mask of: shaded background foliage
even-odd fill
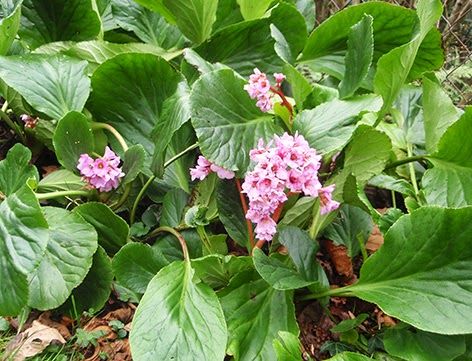
[[[444,12],[439,23],[439,27],[441,31],[443,39],[443,45],[447,57],[440,74],[442,85],[446,89],[456,105],[462,108],[472,103],[472,1],[466,0],[443,0],[444,8]],[[317,26],[333,14],[343,9],[348,6],[368,2],[368,0],[315,0],[316,6],[316,24]],[[417,0],[384,0],[387,2],[406,7],[413,8]]]

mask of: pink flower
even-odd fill
[[[276,82],[277,87],[280,87],[282,82],[286,79],[286,76],[284,74],[280,73],[275,73],[273,74]]]
[[[260,220],[260,221],[257,225],[255,230],[258,238],[259,239],[267,241],[271,241],[276,232],[276,223],[271,217],[267,216]]]
[[[190,173],[192,181],[196,179],[203,180],[212,172],[216,173],[220,179],[231,179],[235,177],[235,173],[232,171],[226,169],[208,161],[205,157],[200,155],[197,160],[197,164],[195,168],[190,168]]]
[[[226,169],[215,164],[211,164],[210,168],[211,170],[211,171],[215,172],[220,179],[231,179],[235,177],[235,173],[233,171],[227,170]]]
[[[78,169],[84,177],[92,177],[94,174],[94,160],[87,154],[82,154],[79,158],[77,167]]]
[[[249,79],[249,83],[244,86],[244,88],[252,99],[257,99],[256,105],[264,112],[268,112],[273,108],[273,104],[271,90],[271,85],[265,73],[262,73],[259,69],[255,68],[254,73],[250,75]],[[275,73],[274,76],[276,80],[277,86],[280,87],[281,83],[285,78],[284,74],[279,73]]]
[[[293,136],[285,133],[281,136],[275,136],[274,141],[265,146],[263,140],[259,140],[257,148],[250,151],[250,159],[257,163],[252,171],[248,172],[242,185],[242,192],[246,194],[249,200],[249,209],[245,217],[256,224],[256,235],[258,239],[270,241],[276,232],[276,222],[271,218],[274,213],[287,199],[287,190],[298,193],[302,192],[313,197],[319,197],[322,204],[322,215],[337,208],[339,203],[331,200],[331,194],[335,185],[323,188],[318,178],[318,173],[321,163],[321,157],[309,145],[305,138],[297,133]]]
[[[204,179],[210,174],[211,170],[210,168],[211,164],[205,157],[201,156],[199,156],[197,160],[197,164],[195,168],[190,168],[190,173],[192,181],[196,179],[202,180]]]
[[[340,203],[336,201],[332,200],[332,193],[335,189],[335,185],[333,183],[332,185],[322,188],[320,188],[318,192],[318,196],[320,200],[320,207],[321,205],[320,213],[323,215],[335,210],[340,206]]]
[[[118,188],[120,180],[125,174],[124,174],[119,166],[120,158],[108,147],[106,147],[104,156],[96,159],[91,158],[88,154],[82,154],[79,158],[77,168],[80,172],[84,181],[94,188],[99,190],[101,192],[108,192],[114,189]]]

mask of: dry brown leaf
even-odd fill
[[[373,253],[379,249],[382,244],[383,246],[384,240],[384,239],[383,235],[376,224],[374,226],[371,233],[366,243],[366,249],[372,253]]]
[[[43,177],[45,177],[50,174],[58,170],[60,168],[56,165],[46,165],[48,166],[43,166],[41,167],[43,171],[42,174]]]
[[[71,336],[70,332],[68,328],[65,324],[58,322],[55,321],[51,319],[51,313],[49,312],[44,312],[38,317],[37,321],[44,325],[57,329],[59,332],[64,338],[64,339],[68,340]],[[64,318],[60,321],[62,322],[69,323]]]
[[[57,329],[45,325],[38,321],[33,321],[32,326],[16,336],[8,345],[3,360],[24,361],[27,357],[31,357],[40,354],[48,346],[53,343],[60,345],[67,343]]]
[[[346,247],[342,245],[336,245],[330,240],[325,240],[325,247],[335,267],[337,273],[350,279],[354,277],[353,265],[350,257],[348,256]]]

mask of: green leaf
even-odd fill
[[[294,206],[287,211],[282,219],[279,223],[279,225],[283,225],[292,226],[296,227],[303,228],[312,214],[313,207],[316,201],[316,199],[312,197],[300,197],[294,205]]]
[[[161,226],[177,227],[182,224],[183,213],[188,201],[188,194],[180,189],[170,190],[164,197],[162,212],[160,223]]]
[[[174,235],[167,234],[155,241],[157,242],[151,246],[159,251],[160,251],[169,263],[174,261],[178,261],[183,260],[183,254],[180,245]],[[191,259],[202,257],[202,243],[200,238],[198,234],[195,230],[185,230],[181,232],[181,233],[185,240],[186,241],[190,256]]]
[[[128,43],[120,44],[112,43],[101,40],[92,40],[94,41],[74,42],[59,42],[47,44],[36,49],[33,53],[44,54],[55,54],[59,53],[89,62],[89,69],[93,70],[99,65],[119,54],[128,53],[139,53],[152,54],[170,60],[181,54],[181,50],[170,51],[168,52],[161,48],[154,45],[139,43]]]
[[[463,335],[453,336],[440,335],[432,333],[415,330],[415,333],[406,329],[394,328],[387,330],[383,339],[386,351],[393,356],[399,357],[405,360],[426,361],[434,360],[449,361],[453,360],[462,354],[466,351],[465,343],[465,339]]]
[[[360,325],[367,319],[369,315],[364,313],[359,315],[353,319],[349,319],[341,321],[340,323],[331,328],[331,332],[337,333],[341,333],[345,332],[350,331],[356,328]]]
[[[218,4],[218,0],[160,0],[137,0],[136,2],[162,15],[169,21],[176,24],[185,36],[193,42],[199,44],[210,36],[213,24],[216,20],[216,15]]]
[[[152,162],[152,169],[155,174],[161,178],[164,173],[164,166],[166,158],[166,151],[169,146],[175,133],[190,119],[190,90],[186,82],[183,81],[178,84],[176,92],[164,101],[160,118],[161,121],[157,122],[153,130],[152,135],[155,146]],[[177,136],[176,140],[180,140]],[[179,142],[181,146],[183,142]]]
[[[24,0],[22,10],[21,26],[19,32],[19,36],[23,40],[32,48],[36,48],[44,44],[59,41],[63,41],[67,40],[76,41],[90,40],[96,38],[99,34],[101,30],[101,22],[98,13],[94,10],[91,0]]]
[[[427,152],[431,153],[437,150],[437,146],[442,136],[446,131],[449,126],[459,119],[462,113],[462,111],[454,106],[452,101],[435,78],[431,75],[432,79],[425,77],[423,79],[423,101],[424,123],[426,142],[426,148]]]
[[[468,361],[471,359],[472,355],[472,335],[468,334],[470,335],[465,335],[466,350],[464,354],[454,360],[455,361]]]
[[[246,257],[242,256],[238,257],[231,255],[224,256],[219,254],[214,254],[192,260],[192,265],[195,270],[197,276],[206,284],[215,289],[219,289],[228,285],[228,284],[232,278],[239,273],[246,270],[253,269],[253,262],[251,257]]]
[[[348,352],[344,352],[338,354],[331,358],[327,359],[327,361],[371,361],[372,359],[368,357],[358,353]]]
[[[44,207],[43,210],[49,226],[50,236],[45,253],[38,267],[29,276],[29,287],[30,293],[28,303],[30,307],[42,310],[46,310],[56,308],[65,302],[74,288],[80,284],[87,274],[92,264],[92,258],[97,248],[97,234],[93,228],[78,215],[60,208]]]
[[[169,264],[169,263],[157,249],[152,248],[148,245],[139,243],[129,243],[120,249],[120,250],[113,258],[112,265],[114,274],[118,282],[125,287],[137,293],[143,294],[152,278],[156,275],[158,271]]]
[[[277,361],[302,361],[301,349],[300,344],[299,338],[295,335],[291,333],[283,331],[278,332],[278,338],[273,340],[273,346],[275,350],[277,357]]]
[[[100,311],[105,305],[109,298],[112,288],[113,274],[110,259],[102,247],[99,246],[93,257],[93,263],[83,282],[76,288],[72,292],[71,296],[64,306],[72,316],[79,315],[83,312],[93,310],[93,313]],[[71,300],[73,296],[74,301]]]
[[[373,21],[373,17],[369,15],[365,15],[359,22],[352,26],[348,37],[347,46],[347,50],[345,60],[345,71],[344,76],[339,86],[339,93],[341,98],[345,98],[351,96],[360,87],[363,80],[367,77],[372,61],[374,48],[373,29],[372,25]]]
[[[202,154],[211,161],[227,169],[238,171],[243,175],[249,165],[249,151],[257,146],[258,139],[262,138],[266,140],[272,138],[274,134],[280,132],[280,128],[275,125],[271,116],[261,112],[256,106],[254,102],[243,89],[245,81],[237,76],[232,70],[224,69],[203,75],[194,85],[191,96],[192,114],[192,123],[196,132]],[[219,95],[209,97],[208,94]]]
[[[48,225],[42,213],[35,195],[29,187],[25,186],[5,199],[0,205],[0,275],[3,289],[0,293],[0,315],[17,316],[26,305],[28,300],[28,284],[27,277],[40,263],[47,245],[49,237]]]
[[[12,44],[16,36],[19,29],[20,24],[21,10],[21,6],[22,0],[16,0],[12,1],[3,1],[0,5],[0,55],[6,55]]]
[[[429,204],[450,207],[460,207],[472,204],[472,160],[467,156],[472,150],[472,143],[463,140],[472,136],[472,108],[466,108],[466,111],[460,119],[448,128],[442,137],[439,143],[437,152],[428,158],[434,165],[433,169],[428,169],[425,173],[422,180],[422,185],[426,199]]]
[[[472,232],[470,220],[472,213],[472,207],[457,209],[449,209],[433,207],[422,207],[410,214],[402,217],[387,232],[384,245],[366,261],[361,269],[359,282],[347,288],[353,295],[376,304],[386,313],[422,330],[442,334],[457,334],[472,333],[471,313],[472,307],[464,300],[470,297],[472,290],[472,283],[470,279],[472,252],[469,243]],[[418,305],[421,305],[421,312],[418,312]]]
[[[302,276],[299,271],[294,268],[290,261],[289,257],[280,255],[275,253],[270,256],[265,255],[263,251],[256,247],[253,252],[253,259],[255,268],[262,278],[276,290],[292,290],[302,288],[310,285],[316,282],[316,281],[309,280]]]
[[[385,174],[381,174],[376,176],[369,180],[369,185],[398,192],[405,195],[410,196],[415,196],[414,190],[412,185],[408,181],[404,179],[399,179]]]
[[[144,167],[145,156],[145,152],[144,148],[139,144],[137,144],[132,146],[125,152],[123,166],[122,170],[126,174],[122,180],[123,184],[129,183],[135,180],[138,175],[140,174]]]
[[[135,2],[130,0],[113,0],[112,5],[112,10],[114,19],[120,27],[128,31],[134,32],[143,42],[156,45],[164,49],[177,48],[182,46],[185,40],[179,29],[175,26],[170,24],[159,14],[141,6]]]
[[[216,15],[218,3],[218,0],[163,0],[163,2],[170,13],[174,15],[177,25],[185,36],[196,44],[200,44],[210,36],[213,24],[216,20]]]
[[[296,227],[290,226],[279,229],[279,242],[287,248],[289,255],[296,267],[298,272],[305,280],[309,280],[313,282],[317,282],[320,286],[326,286],[329,284],[324,271],[316,259],[316,254],[319,248],[319,244],[309,237],[308,233]]]
[[[360,125],[355,131],[346,149],[345,159],[343,172],[346,174],[353,174],[359,182],[364,183],[376,175],[383,171],[390,157],[392,146],[390,140],[386,134],[366,125]]]
[[[313,109],[301,111],[294,119],[293,130],[298,132],[305,137],[312,147],[322,154],[327,154],[340,149],[347,144],[353,133],[356,127],[356,116],[365,111],[378,111],[381,107],[382,102],[379,96],[372,95],[364,95],[347,100],[343,100],[335,99],[320,105]]]
[[[243,210],[239,193],[236,187],[236,183],[232,180],[219,180],[217,187],[217,195],[216,195],[219,218],[228,234],[235,242],[244,247],[249,247],[249,235],[245,215]]]
[[[304,101],[313,90],[313,86],[310,83],[296,68],[289,64],[285,64],[283,69],[283,73],[287,76],[287,82],[290,84],[294,99],[297,106],[301,108]]]
[[[324,236],[332,241],[337,245],[344,245],[347,249],[348,255],[352,258],[358,255],[360,251],[360,243],[365,244],[372,230],[373,224],[370,215],[361,209],[347,204],[344,204],[341,208],[335,220],[327,226],[324,232]]]
[[[67,170],[59,169],[47,175],[39,181],[37,189],[37,193],[42,193],[58,191],[77,190],[84,188],[86,184],[81,180],[81,177]]]
[[[251,20],[261,18],[266,12],[273,1],[274,0],[262,0],[258,1],[246,0],[237,0],[238,5],[240,6],[240,10],[243,16],[244,20]]]
[[[249,76],[255,67],[268,74],[281,71],[284,62],[277,53],[275,47],[277,43],[278,51],[283,42],[285,51],[290,50],[289,57],[295,58],[304,46],[307,36],[303,16],[290,4],[281,3],[271,11],[270,16],[262,19],[242,22],[228,26],[214,33],[211,38],[195,49],[204,58],[211,63],[220,62],[230,67],[243,76]],[[274,31],[278,32],[277,42],[271,29],[271,24]]]
[[[213,290],[193,277],[194,271],[189,262],[174,262],[160,271],[151,281],[135,313],[130,334],[130,342],[133,359],[137,361],[151,361],[169,359],[177,361],[189,360],[223,360],[225,356],[225,351],[227,339],[227,331],[224,316],[219,302]]]
[[[70,111],[81,111],[89,95],[90,89],[90,81],[84,72],[88,63],[63,56],[29,55],[22,56],[0,57],[0,76],[5,83],[22,95],[29,104],[38,111],[56,119],[63,117]]]
[[[60,120],[54,133],[53,142],[57,158],[61,165],[71,171],[77,171],[77,164],[81,154],[91,154],[94,150],[94,138],[90,122],[83,114],[76,112],[70,112]]]
[[[103,31],[105,31],[106,32],[117,28],[118,26],[113,18],[112,9],[112,0],[96,0],[97,12],[99,13],[102,23]]]
[[[40,179],[36,167],[30,164],[31,156],[31,151],[26,147],[19,143],[17,143],[9,150],[5,159],[0,162],[0,193],[6,196],[11,195],[25,185],[29,178]]]
[[[150,155],[154,152],[154,143],[151,138],[151,133],[158,122],[164,121],[162,114],[165,100],[174,94],[182,77],[164,59],[148,54],[121,54],[105,62],[97,68],[92,77],[92,85],[93,91],[90,102],[90,109],[97,120],[108,123],[116,128],[129,144],[141,144]]]
[[[81,216],[89,223],[94,226],[98,234],[98,243],[110,254],[116,253],[122,246],[126,244],[129,234],[129,228],[126,222],[112,211],[108,206],[102,203],[94,202],[89,202],[76,207],[73,211]]]
[[[309,63],[310,67],[318,71],[326,72],[340,79],[344,75],[345,61],[345,56],[347,49],[347,42],[352,26],[359,22],[366,15],[372,16],[373,20],[374,50],[373,63],[377,63],[379,58],[390,51],[410,41],[417,25],[418,20],[415,11],[383,2],[370,2],[349,7],[338,12],[329,18],[316,28],[309,37],[300,60]],[[426,37],[421,45],[410,73],[416,75],[439,68],[443,61],[443,53],[440,43],[440,33],[434,28]],[[338,63],[338,70],[333,66]]]
[[[256,271],[246,271],[239,274],[232,279],[228,287],[218,293],[227,322],[229,335],[228,354],[233,355],[235,361],[247,361],[252,360],[271,361],[277,358],[272,343],[280,331],[286,331],[295,334],[299,333],[294,312],[293,295],[291,291],[277,291],[259,277]]]
[[[440,0],[424,0],[418,1],[417,8],[417,13],[419,20],[419,29],[410,42],[406,44],[394,49],[380,58],[377,65],[377,71],[374,80],[374,89],[376,93],[382,95],[384,102],[381,112],[382,115],[389,111],[391,106],[397,97],[402,87],[407,80],[410,72],[413,67],[418,52],[423,41],[429,32],[434,28],[442,13],[443,8]],[[439,43],[436,47],[440,47]]]

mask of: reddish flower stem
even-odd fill
[[[286,98],[282,91],[279,89],[271,86],[270,89],[272,92],[276,94],[281,98],[282,102],[281,104],[287,108],[290,114],[290,121],[292,121],[293,115],[293,108],[289,101]]]
[[[247,204],[246,199],[242,191],[241,183],[239,178],[236,178],[236,184],[243,210],[245,217],[248,211],[248,208]],[[254,237],[252,222],[250,220],[246,219],[246,221],[249,237],[250,244],[251,248],[255,248]]]
[[[253,252],[255,248],[261,249],[263,247],[266,242],[265,240],[258,240],[256,244],[253,249]]]
[[[277,208],[272,216],[272,219],[277,223],[279,219],[283,209],[284,203],[281,203]]]

